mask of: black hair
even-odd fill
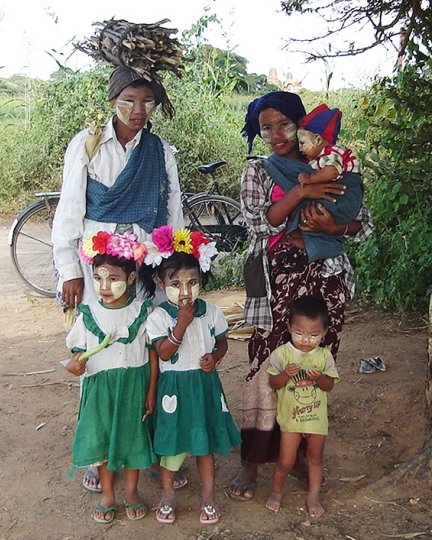
[[[92,265],[93,269],[98,267],[104,264],[115,266],[122,268],[125,272],[127,277],[134,271],[136,271],[136,262],[132,259],[120,258],[106,254],[99,254],[94,257]]]
[[[320,318],[326,330],[330,325],[330,320],[326,302],[322,298],[314,296],[304,296],[297,299],[291,304],[288,319],[290,326],[295,315],[301,315],[313,320]]]
[[[139,276],[143,283],[149,297],[153,297],[156,289],[154,280],[156,276],[163,281],[166,276],[170,278],[182,268],[189,269],[197,268],[199,274],[201,283],[204,289],[208,282],[210,272],[201,272],[201,271],[198,259],[191,254],[188,254],[184,252],[175,252],[168,258],[163,258],[161,264],[155,268],[143,264],[139,271]]]

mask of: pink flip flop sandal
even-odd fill
[[[160,523],[165,524],[169,524],[174,523],[176,518],[175,511],[175,506],[173,505],[160,502],[156,510],[156,520]]]
[[[201,506],[200,523],[202,524],[206,524],[210,525],[215,524],[219,521],[220,515],[219,508],[215,505],[210,504],[206,504]]]

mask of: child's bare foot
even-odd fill
[[[318,496],[312,496],[310,495],[307,499],[307,505],[309,516],[314,519],[317,519],[321,517],[325,512],[325,511],[321,504]]]
[[[275,513],[279,511],[281,504],[282,496],[283,495],[278,493],[272,492],[270,496],[268,498],[265,505],[267,509]]]

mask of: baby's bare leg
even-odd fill
[[[279,456],[273,472],[272,483],[272,492],[266,502],[266,508],[274,512],[279,512],[285,479],[294,466],[296,459],[297,452],[301,439],[301,434],[295,433],[281,432],[281,436]]]
[[[310,517],[317,519],[323,515],[325,511],[321,504],[319,496],[322,482],[322,465],[324,445],[326,437],[323,435],[317,435],[313,434],[308,437],[307,456],[309,475],[309,494],[307,500],[307,506]]]

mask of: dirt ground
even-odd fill
[[[67,357],[62,315],[54,300],[30,294],[17,276],[11,264],[6,240],[10,219],[0,220],[0,278],[2,284],[0,319],[3,359],[0,365],[0,540],[134,539],[225,540],[333,539],[370,540],[385,538],[432,538],[432,495],[419,487],[409,489],[399,484],[384,500],[376,489],[376,482],[393,471],[423,447],[427,425],[424,407],[424,386],[427,330],[425,321],[399,321],[396,317],[354,304],[350,306],[338,361],[342,381],[330,395],[330,428],[325,457],[325,474],[327,481],[322,497],[327,512],[321,520],[313,522],[305,511],[306,485],[292,477],[287,482],[282,510],[275,516],[264,509],[272,469],[270,465],[262,467],[255,499],[249,502],[235,503],[224,496],[224,486],[236,473],[239,463],[239,449],[234,450],[230,457],[217,457],[217,496],[222,508],[222,519],[217,526],[204,526],[199,523],[199,481],[194,462],[190,457],[186,462],[189,485],[178,492],[178,519],[174,525],[159,525],[150,511],[145,519],[136,522],[128,521],[122,508],[121,478],[117,485],[119,510],[113,523],[107,526],[96,524],[90,516],[99,496],[83,491],[78,473],[74,479],[68,478],[71,443],[78,403],[77,382],[58,362]],[[239,420],[238,406],[242,383],[247,371],[247,343],[230,340],[230,347],[221,369],[221,374],[234,419]],[[358,374],[357,359],[369,356],[381,356],[388,366],[388,371],[371,374]],[[150,507],[158,502],[159,486],[143,472],[140,481],[140,491]],[[242,291],[224,291],[210,296],[212,301],[225,306],[242,298]],[[56,371],[39,374],[28,373],[51,369]]]

